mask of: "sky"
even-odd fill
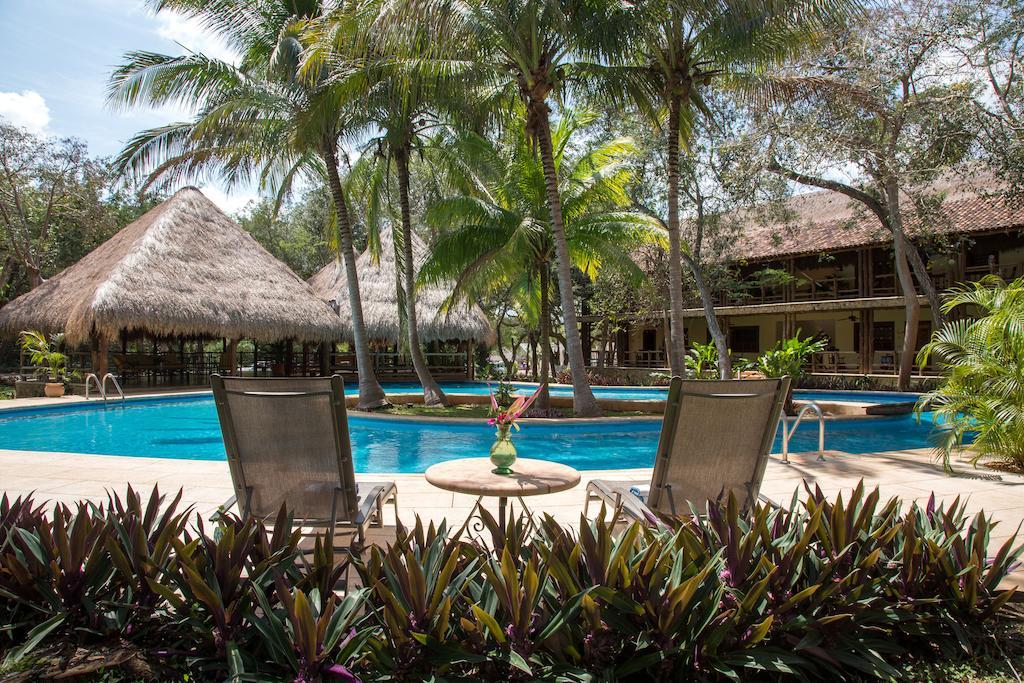
[[[234,56],[218,39],[204,32],[194,21],[169,12],[155,15],[142,0],[0,0],[0,117],[39,134],[78,138],[87,143],[92,156],[114,156],[137,131],[186,118],[189,112],[184,108],[121,112],[106,106],[105,96],[108,77],[127,51],[144,50],[176,55],[190,50],[229,60]],[[257,195],[251,187],[227,191],[217,184],[198,183],[205,193],[226,212],[236,213]]]

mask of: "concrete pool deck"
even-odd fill
[[[825,462],[818,462],[815,454],[793,454],[788,466],[776,455],[771,456],[761,492],[784,504],[803,483],[819,486],[827,496],[846,495],[862,479],[868,487],[879,486],[883,499],[895,497],[924,504],[932,492],[947,505],[960,495],[971,515],[982,509],[1000,522],[992,534],[993,552],[1024,523],[1024,476],[1000,473],[997,478],[987,469],[974,470],[968,463],[957,464],[958,477],[947,476],[933,459],[931,450],[920,449],[863,455],[828,452]],[[16,497],[34,492],[37,499],[69,503],[84,499],[105,502],[107,491],[123,492],[129,484],[147,494],[156,483],[165,494],[184,490],[183,500],[206,518],[233,493],[226,462],[0,450],[0,491]],[[394,480],[397,484],[401,522],[411,524],[417,514],[426,521],[448,520],[449,525],[461,525],[474,507],[475,498],[431,487],[422,474],[373,475],[359,473],[357,480]],[[549,513],[562,524],[577,526],[582,510],[585,486],[592,477],[649,482],[650,468],[584,471],[581,482],[571,490],[528,499],[532,511]],[[395,521],[392,507],[385,508],[385,528],[373,531],[371,540],[381,544],[393,536]],[[1011,577],[1011,584],[1024,587],[1024,568]],[[495,499],[486,499],[487,508],[496,512]]]

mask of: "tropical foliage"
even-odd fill
[[[29,362],[36,368],[44,380],[63,383],[70,376],[67,367],[67,356],[60,350],[63,344],[63,335],[56,335],[50,340],[44,333],[37,331],[22,331],[21,336],[22,350],[28,355]]]
[[[439,142],[433,154],[447,162],[449,181],[457,193],[432,204],[426,218],[440,233],[430,256],[420,271],[420,279],[428,282],[451,278],[456,282],[452,300],[478,297],[499,291],[515,303],[519,317],[536,320],[540,331],[541,369],[539,380],[543,385],[549,380],[552,301],[556,278],[551,277],[556,255],[543,169],[529,142],[517,133],[496,141],[472,133]],[[626,162],[633,148],[630,140],[616,139],[575,154],[572,148],[573,137],[592,119],[591,115],[570,113],[561,118],[551,134],[570,263],[590,278],[608,266],[633,282],[642,281],[644,274],[630,257],[632,247],[664,241],[659,225],[643,214],[626,210],[629,200],[625,190],[632,178]]]
[[[811,337],[801,338],[799,329],[794,337],[780,340],[750,364],[750,368],[755,370],[767,377],[778,377],[789,376],[795,379],[801,377],[804,373],[804,367],[814,354],[822,351],[827,347],[824,340]]]
[[[718,348],[714,342],[700,343],[695,341],[684,359],[688,373],[698,378],[714,378],[717,374],[719,357]]]
[[[1024,277],[1008,283],[995,276],[989,276],[979,282],[955,288],[946,296],[943,306],[947,313],[962,310],[968,317],[951,321],[922,348],[918,356],[919,363],[926,364],[934,357],[944,366],[944,381],[938,388],[923,395],[918,405],[918,411],[932,411],[940,427],[938,449],[947,467],[951,453],[963,447],[968,440],[973,439],[972,461],[976,463],[982,458],[993,457],[1009,461],[1018,466],[1024,466]]]
[[[136,664],[166,678],[317,681],[394,680],[735,680],[765,676],[843,680],[892,677],[909,657],[967,658],[987,638],[1012,591],[1000,593],[997,586],[1021,555],[1012,539],[990,550],[991,521],[982,512],[968,520],[963,503],[904,506],[860,487],[832,503],[815,489],[783,508],[758,506],[745,518],[733,501],[708,504],[707,514],[650,526],[633,524],[618,534],[604,514],[572,531],[549,519],[512,519],[503,529],[484,511],[484,538],[463,538],[442,524],[399,529],[396,541],[384,549],[373,547],[353,568],[362,587],[341,596],[333,590],[349,569],[319,537],[305,555],[285,510],[269,530],[263,523],[226,516],[210,529],[176,499],[165,501],[155,489],[146,502],[133,490],[102,505],[46,506],[30,498],[0,499],[0,620],[6,625],[0,650],[6,672],[28,665],[60,673],[63,653],[82,649],[106,652],[111,660],[92,658],[91,671],[114,666],[130,651]]]

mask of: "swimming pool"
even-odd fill
[[[209,393],[190,396],[132,400],[121,406],[93,403],[0,412],[0,449],[189,459],[223,460],[225,456],[215,409]],[[349,415],[356,472],[417,473],[440,461],[486,453],[493,440],[493,430],[484,423],[425,422],[405,419]],[[660,428],[659,419],[641,420],[527,425],[515,438],[520,456],[555,460],[580,469],[608,469],[646,467],[652,465]],[[931,425],[927,418],[919,424],[913,416],[901,416],[830,421],[826,433],[826,448],[856,453],[927,447]],[[802,424],[790,445],[793,452],[816,450],[817,424]],[[774,451],[781,451],[778,435]]]
[[[916,402],[917,394],[875,391],[850,391],[796,390],[793,397],[799,400],[809,400],[825,402],[850,401],[882,404]],[[668,387],[593,386],[592,390],[597,398],[625,400],[666,400]],[[442,390],[454,394],[486,395],[489,389],[486,382],[452,382],[441,382]],[[416,394],[422,391],[421,386],[414,382],[393,382],[382,384],[387,394],[409,393]],[[572,396],[572,387],[567,385],[557,385],[548,388],[552,396]],[[532,392],[537,385],[517,382],[512,384],[522,393]],[[358,387],[354,384],[346,385],[346,394],[353,395],[358,394]]]

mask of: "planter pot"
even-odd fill
[[[44,384],[44,393],[47,398],[55,398],[64,396],[65,392],[65,387],[64,383],[48,382]]]

